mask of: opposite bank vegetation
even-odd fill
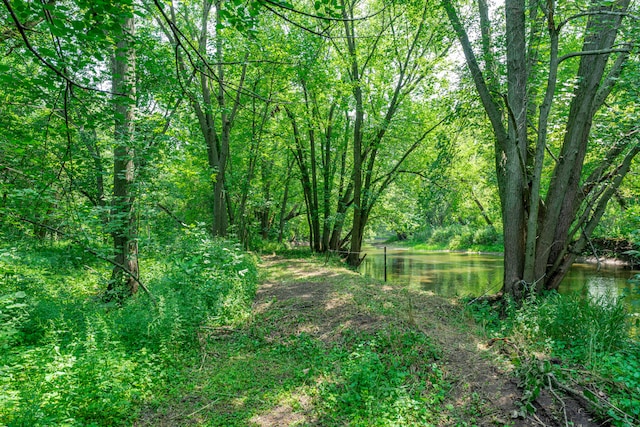
[[[629,334],[630,322],[621,304],[591,298],[551,295],[525,301],[520,307],[506,301],[496,304],[463,301],[449,302],[400,287],[388,287],[345,269],[336,262],[310,258],[302,250],[265,265],[259,277],[258,259],[229,241],[213,240],[194,230],[169,249],[160,249],[144,263],[148,286],[157,302],[142,294],[120,304],[104,303],[101,293],[111,270],[90,254],[67,243],[39,245],[29,242],[2,245],[0,256],[0,425],[83,425],[275,425],[279,423],[333,425],[472,425],[490,422],[511,426],[536,415],[536,400],[542,392],[557,397],[558,420],[563,423],[562,398],[578,399],[600,420],[620,427],[640,424],[640,345]],[[469,392],[465,401],[452,398],[463,391],[446,370],[447,349],[436,328],[421,327],[437,317],[453,329],[464,330],[473,322],[479,341],[492,344],[504,362],[511,365],[520,390],[517,409],[504,417],[491,409],[484,395]],[[260,281],[276,290],[274,296],[255,295]]]

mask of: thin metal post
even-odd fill
[[[384,250],[384,281],[387,282],[387,248],[385,245]]]

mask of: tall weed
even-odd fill
[[[530,341],[541,343],[551,343],[554,350],[571,359],[583,361],[596,361],[600,353],[608,353],[624,347],[628,339],[629,326],[625,309],[621,299],[606,295],[599,296],[574,294],[566,295],[552,293],[542,298],[533,298],[525,302],[514,314],[514,332],[522,334]]]
[[[490,334],[504,338],[514,343],[518,351],[513,358],[523,391],[522,405],[525,412],[533,410],[533,403],[541,389],[549,384],[550,378],[562,378],[581,385],[592,399],[596,410],[602,418],[607,419],[617,426],[637,425],[640,421],[640,349],[637,342],[631,341],[629,333],[630,323],[621,298],[604,295],[598,296],[573,294],[569,295],[551,294],[540,296],[532,296],[519,305],[507,301],[504,308],[502,321],[496,321],[495,311],[489,311],[491,321],[482,323],[484,327],[491,330]],[[487,305],[479,305],[471,310],[476,321],[487,317]],[[562,365],[557,366],[549,362],[551,358],[562,360]],[[597,394],[588,390],[600,390]]]
[[[109,275],[110,268],[71,249],[62,251],[57,247],[22,247],[0,248],[0,407],[0,425],[26,425],[33,426],[56,425],[131,425],[143,405],[162,395],[159,391],[174,381],[180,381],[180,365],[198,353],[197,332],[205,324],[226,324],[239,321],[248,315],[257,284],[256,260],[231,242],[211,239],[201,232],[194,231],[179,240],[171,251],[143,258],[142,268],[144,279],[158,302],[155,306],[145,294],[130,298],[120,307],[102,304],[99,293],[104,284],[101,278]]]

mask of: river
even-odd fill
[[[500,290],[503,272],[502,259],[501,255],[448,252],[422,252],[396,248],[387,248],[387,278],[389,282],[400,283],[421,289],[431,291],[438,295],[447,297],[462,296],[477,296],[496,292]],[[640,291],[629,282],[630,278],[640,272],[630,270],[618,265],[602,265],[600,270],[593,264],[575,264],[561,284],[559,290],[560,294],[573,292],[588,293],[595,296],[616,296],[626,295],[624,301],[630,313],[640,314]],[[384,259],[383,248],[375,247],[366,247],[367,256],[360,267],[360,273],[380,279],[384,279]]]

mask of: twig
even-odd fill
[[[584,225],[582,227],[583,235],[586,239],[589,244],[593,254],[596,259],[597,263],[597,271],[599,272],[601,268],[601,262],[599,258],[595,247],[590,237],[590,236],[587,235],[585,230]]]
[[[561,403],[565,421],[565,427],[569,427],[567,414],[566,409],[566,405],[565,403],[555,391],[552,386],[552,381],[550,377],[550,375],[547,375],[549,390],[557,400]]]
[[[159,203],[157,203],[158,208],[159,208],[166,213],[180,225],[183,227],[188,228],[189,226],[188,224],[179,218],[171,211],[166,207],[163,205]]]
[[[538,416],[535,413],[531,415],[537,423],[538,422],[541,426],[545,427],[548,427],[544,422],[540,420]]]
[[[493,290],[498,288],[501,284],[496,285],[498,286],[494,286],[489,288],[482,294],[469,302],[467,305],[470,305],[474,303],[485,296],[490,292]]]
[[[171,420],[175,420],[184,417],[188,418],[206,409],[216,403],[221,399],[217,398],[202,407],[191,413],[186,415],[180,414],[174,416],[169,419]]]

